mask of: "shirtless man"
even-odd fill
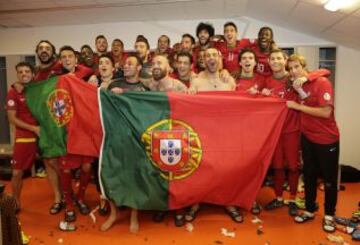
[[[210,91],[235,91],[236,85],[234,78],[225,70],[221,71],[221,54],[217,49],[213,48],[208,48],[205,52],[205,63],[206,69],[197,76],[199,77],[192,79],[190,90],[191,92]],[[234,222],[240,223],[243,222],[243,218],[241,214],[236,207],[232,206],[228,206],[224,209],[227,212]],[[198,203],[189,208],[185,216],[185,221],[190,222],[196,218],[196,214],[200,207]]]
[[[234,78],[230,76],[226,70],[221,70],[221,54],[217,49],[213,48],[208,48],[205,52],[205,64],[206,68],[205,71],[199,73],[198,77],[192,81],[190,86],[190,90],[197,92],[204,91],[234,91],[236,86]]]
[[[170,77],[169,74],[170,67],[168,59],[166,57],[159,55],[158,55],[153,58],[152,63],[152,79],[148,81],[144,81],[144,85],[152,91],[177,92],[187,92],[187,87],[180,81],[176,79]]]

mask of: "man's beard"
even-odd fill
[[[209,44],[210,38],[209,38],[207,39],[206,39],[205,43],[202,43],[200,40],[200,46],[207,46]]]
[[[53,62],[54,58],[53,56],[49,56],[44,60],[45,59],[41,57],[41,53],[40,56],[38,54],[38,58],[41,64],[43,64],[47,65]]]
[[[154,73],[153,71],[153,78],[157,81],[161,80],[162,79],[165,77],[166,77],[167,73],[168,72],[164,69],[163,71],[161,68],[159,73]]]

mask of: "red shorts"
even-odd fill
[[[60,163],[59,166],[62,169],[74,169],[79,168],[82,164],[91,163],[95,160],[94,159],[93,157],[78,155],[70,154],[66,154],[68,155],[59,158]]]
[[[25,170],[30,168],[35,161],[38,152],[38,148],[37,144],[36,139],[25,139],[20,138],[22,139],[16,139],[15,142],[13,150],[13,158],[11,162],[12,168],[18,170]]]

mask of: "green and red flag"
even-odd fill
[[[53,77],[47,80],[31,83],[25,87],[25,94],[27,103],[30,110],[39,123],[40,127],[39,147],[43,157],[48,158],[63,156],[67,154],[67,145],[71,145],[76,154],[91,156],[98,156],[102,138],[102,134],[97,99],[97,89],[72,75],[72,74]],[[82,151],[83,147],[81,145],[83,141],[91,142],[89,149]],[[84,125],[77,125],[78,121]]]
[[[156,210],[177,209],[201,202],[223,205],[233,205],[250,208],[263,181],[280,134],[287,111],[284,101],[273,98],[256,98],[242,95],[234,92],[208,93],[192,95],[174,93],[152,92],[131,92],[119,95],[99,89],[96,94],[95,88],[71,76],[63,76],[58,79],[55,90],[64,90],[70,95],[73,114],[67,125],[67,153],[94,156],[100,153],[99,171],[102,192],[118,205],[124,205],[139,209]]]
[[[100,164],[102,189],[107,196],[114,200],[117,205],[124,205],[140,209],[177,209],[201,202],[223,205],[234,205],[250,208],[260,188],[266,173],[280,133],[287,110],[284,102],[273,98],[252,98],[233,93],[211,93],[192,95],[173,93],[147,92],[128,93],[121,96],[99,90],[100,104],[104,135]]]

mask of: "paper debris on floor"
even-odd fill
[[[256,216],[254,216],[253,220],[252,218],[252,223],[255,224],[260,224],[264,222]]]
[[[194,227],[192,223],[187,223],[185,224],[185,228],[188,232],[192,232],[194,229]]]
[[[235,232],[227,230],[226,228],[221,228],[221,234],[222,234],[227,237],[230,237],[235,238]]]

